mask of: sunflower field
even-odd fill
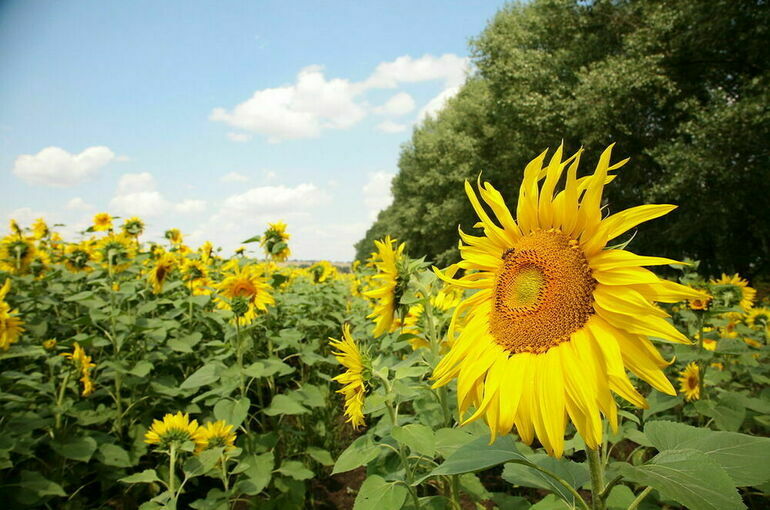
[[[242,248],[228,258],[208,243],[193,249],[178,229],[167,230],[165,244],[143,242],[141,218],[118,219],[101,212],[79,239],[64,239],[41,219],[27,227],[12,221],[0,247],[0,498],[9,508],[222,509],[262,508],[447,509],[734,509],[770,507],[770,369],[767,362],[770,308],[739,274],[706,279],[699,275],[697,262],[636,254],[620,236],[674,210],[673,205],[641,205],[609,215],[603,213],[603,191],[627,162],[606,149],[591,173],[580,168],[581,151],[567,156],[561,148],[535,157],[525,168],[515,208],[488,182],[465,183],[465,192],[479,219],[474,235],[459,231],[461,262],[440,268],[407,252],[409,247],[388,236],[375,242],[367,263],[339,266],[323,261],[302,268],[289,262],[290,236],[281,221],[243,244],[260,247],[264,254],[254,258]]]

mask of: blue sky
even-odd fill
[[[242,240],[262,231],[268,221],[287,221],[295,259],[351,260],[355,243],[389,200],[389,180],[397,170],[399,148],[422,117],[440,108],[462,83],[468,66],[468,39],[477,35],[504,2],[397,1],[379,2],[294,2],[52,1],[0,1],[0,190],[0,218],[14,217],[26,224],[42,214],[50,223],[65,223],[69,239],[88,224],[94,213],[105,210],[122,217],[139,214],[147,221],[149,238],[157,238],[166,228],[180,227],[193,247],[208,239],[232,251]]]

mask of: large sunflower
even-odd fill
[[[253,265],[242,267],[234,265],[230,274],[226,273],[224,278],[217,286],[219,298],[217,300],[219,308],[232,310],[239,325],[243,326],[249,324],[255,319],[259,312],[267,312],[267,305],[272,305],[276,302],[270,292],[271,288],[264,278],[259,268]]]
[[[391,331],[399,302],[406,288],[407,283],[401,275],[399,265],[405,246],[404,242],[398,245],[389,235],[383,241],[374,241],[377,251],[372,254],[371,263],[377,268],[378,272],[371,280],[377,280],[378,288],[364,292],[365,296],[376,300],[373,312],[366,317],[374,319],[376,325],[373,335],[377,337]]]
[[[337,391],[345,396],[345,414],[349,423],[356,429],[364,424],[363,406],[366,388],[367,368],[368,362],[351,335],[350,325],[346,323],[343,327],[343,340],[330,339],[330,346],[334,349],[333,354],[347,370],[343,373],[332,378],[344,387]]]
[[[455,279],[436,271],[442,279],[460,288],[478,290],[456,308],[450,327],[451,340],[461,320],[463,327],[435,371],[436,387],[458,378],[458,406],[463,413],[473,406],[477,409],[465,422],[485,417],[493,436],[509,433],[514,425],[523,441],[530,443],[536,435],[550,455],[562,456],[567,415],[590,448],[596,448],[602,440],[602,413],[616,429],[617,410],[612,391],[640,408],[648,406],[643,396],[636,391],[626,373],[627,368],[660,391],[673,395],[676,391],[660,369],[668,365],[647,337],[652,336],[676,343],[691,343],[665,319],[667,314],[651,302],[674,302],[703,296],[699,292],[673,282],[662,280],[643,266],[677,263],[669,259],[636,255],[622,249],[606,248],[607,243],[643,222],[659,217],[676,208],[671,205],[642,205],[602,218],[603,187],[615,177],[608,173],[621,167],[627,160],[610,165],[611,146],[604,151],[593,174],[578,178],[577,172],[581,151],[563,161],[561,146],[544,167],[545,151],[526,166],[514,220],[500,193],[488,183],[478,183],[478,192],[499,223],[495,222],[466,181],[466,192],[479,218],[484,235],[477,237],[460,232],[463,277]],[[566,168],[566,182],[555,192]]]
[[[97,241],[94,247],[95,258],[106,270],[111,267],[113,272],[120,272],[126,270],[131,264],[136,254],[136,249],[135,244],[130,237],[123,234],[111,233]]]
[[[177,258],[172,254],[166,253],[161,256],[158,259],[150,270],[148,275],[148,279],[153,289],[153,294],[160,294],[163,289],[163,285],[175,268],[177,264]]]

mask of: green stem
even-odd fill
[[[61,408],[63,399],[70,376],[71,372],[68,370],[60,387],[59,390],[56,402],[56,407],[55,426],[57,430],[61,428],[62,414]]]
[[[704,385],[705,375],[707,367],[707,362],[699,359],[699,397],[700,399],[704,398]],[[698,327],[699,331],[698,336],[699,351],[702,352],[704,348],[703,343],[703,333],[705,318],[705,314],[702,312],[698,314]]]
[[[586,452],[589,462],[591,479],[592,505],[593,510],[605,510],[605,503],[603,498],[604,484],[604,478],[603,467],[598,450],[586,447]]]
[[[175,494],[175,475],[176,453],[176,446],[174,442],[171,442],[170,446],[169,459],[169,480],[168,485],[169,491],[172,496],[172,498],[176,499]]]
[[[242,339],[241,330],[239,322],[239,318],[236,317],[235,321],[236,333],[236,339],[235,346],[237,362],[239,368],[240,386],[241,397],[244,397],[246,393],[245,388],[245,377],[243,371],[243,358]]]
[[[635,510],[640,504],[643,500],[653,489],[652,487],[646,487],[632,502],[629,506],[627,510]]]

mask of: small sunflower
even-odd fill
[[[291,253],[287,243],[288,239],[292,236],[286,232],[287,225],[283,222],[269,223],[268,228],[264,233],[261,239],[260,244],[269,258],[275,261],[280,262],[287,260]]]
[[[121,272],[128,268],[131,264],[136,254],[136,249],[135,244],[129,237],[122,234],[117,234],[111,233],[98,241],[94,247],[96,259],[105,268],[112,268],[112,272]]]
[[[168,240],[173,244],[177,245],[183,243],[183,235],[179,229],[173,228],[168,230],[164,232],[164,237]]]
[[[394,319],[401,299],[408,285],[408,278],[404,276],[401,267],[405,243],[398,245],[397,241],[387,236],[383,241],[374,241],[377,249],[371,260],[373,265],[377,268],[378,272],[373,278],[380,287],[364,292],[365,296],[376,300],[374,311],[366,317],[374,319],[375,325],[374,336],[378,337],[393,330]]]
[[[59,354],[72,362],[76,369],[80,371],[81,376],[80,380],[83,385],[82,396],[88,396],[94,391],[94,385],[91,376],[91,371],[96,365],[92,362],[92,358],[86,354],[85,350],[80,346],[78,342],[73,342],[73,353],[64,353]]]
[[[750,311],[746,319],[746,323],[749,327],[758,331],[762,331],[766,333],[770,332],[770,308],[762,307],[760,308],[755,308]]]
[[[214,255],[214,248],[212,242],[206,241],[199,247],[198,252],[201,256],[201,261],[208,262]]]
[[[199,434],[199,438],[196,442],[197,447],[196,451],[198,452],[213,448],[223,447],[226,452],[235,449],[236,434],[233,430],[233,426],[220,419],[219,421],[206,423],[198,429]]]
[[[3,238],[0,242],[0,270],[15,274],[23,274],[28,272],[31,264],[37,254],[37,249],[33,238],[16,235],[10,235]]]
[[[144,232],[145,226],[144,222],[140,218],[136,217],[132,217],[125,220],[121,227],[122,230],[125,235],[137,238]]]
[[[189,420],[189,415],[179,412],[174,415],[169,413],[164,416],[162,420],[154,420],[150,429],[145,435],[145,443],[150,444],[158,445],[162,448],[167,448],[173,443],[180,445],[188,441],[194,442],[196,449],[203,447],[203,434],[196,420]]]
[[[753,306],[754,300],[756,296],[756,290],[748,286],[748,281],[737,274],[730,276],[722,274],[721,278],[715,280],[711,280],[711,284],[721,287],[717,292],[727,306],[740,306],[747,313]]]
[[[23,232],[17,221],[14,219],[10,219],[9,222],[9,226],[11,233],[16,235],[18,236],[22,236]]]
[[[364,424],[363,405],[364,405],[366,373],[368,364],[351,335],[350,325],[346,323],[343,327],[343,340],[330,339],[330,346],[334,349],[333,353],[337,360],[348,370],[332,379],[344,386],[336,392],[345,395],[345,414],[348,418],[347,421],[356,429]]]
[[[718,341],[714,339],[707,338],[703,338],[703,348],[710,351],[715,351],[718,345]]]
[[[698,311],[703,311],[707,310],[709,306],[711,301],[711,296],[703,298],[696,298],[689,301],[689,305],[691,310]]]
[[[167,253],[160,256],[149,272],[148,279],[153,288],[153,294],[159,294],[162,292],[164,283],[177,265],[177,259],[173,254]]]
[[[216,287],[220,296],[217,300],[219,309],[232,310],[235,315],[235,320],[242,326],[250,324],[255,319],[259,312],[267,312],[267,305],[272,305],[276,302],[270,292],[271,287],[266,282],[259,268],[253,265],[241,267],[234,265],[231,273],[226,273],[224,278]]]
[[[52,350],[56,347],[57,343],[57,339],[47,339],[49,340],[45,340],[42,344],[45,350]]]
[[[113,229],[112,219],[111,215],[105,212],[101,212],[96,214],[93,219],[93,223],[92,230],[97,231],[107,231]]]
[[[700,370],[698,365],[694,362],[690,362],[685,369],[681,371],[678,379],[680,383],[680,392],[684,394],[686,400],[689,401],[698,400],[700,397]]]
[[[324,260],[315,263],[308,268],[308,273],[312,276],[314,283],[322,283],[327,281],[334,277],[336,273],[335,267],[329,262]]]
[[[601,156],[594,173],[578,178],[577,172],[582,150],[563,161],[561,146],[545,165],[545,151],[525,167],[514,219],[501,194],[488,183],[477,182],[483,205],[472,186],[466,182],[465,190],[480,220],[483,236],[471,236],[461,231],[460,266],[466,274],[457,280],[436,270],[437,275],[457,288],[477,290],[456,307],[449,332],[451,349],[434,370],[436,388],[457,379],[459,412],[464,413],[472,406],[476,409],[465,423],[484,417],[490,427],[492,439],[515,428],[523,441],[530,444],[536,435],[550,455],[562,456],[567,418],[573,422],[588,447],[594,449],[603,441],[602,415],[607,417],[613,430],[617,430],[617,408],[613,392],[638,407],[648,407],[645,399],[634,387],[625,370],[629,370],[661,392],[674,395],[675,390],[661,369],[668,364],[647,337],[657,337],[673,343],[692,343],[666,320],[667,314],[653,302],[674,302],[705,297],[704,293],[661,278],[641,266],[676,264],[674,260],[635,254],[606,244],[642,223],[673,211],[673,205],[642,205],[602,218],[604,186],[615,177],[610,172],[623,166],[627,159],[611,165],[611,145]],[[458,322],[464,326],[457,335]],[[558,185],[566,173],[566,183]]]
[[[84,241],[80,243],[67,245],[65,249],[64,262],[66,267],[73,272],[82,272],[91,271],[92,269],[89,263],[95,260],[93,248],[89,243]]]
[[[18,310],[13,310],[9,304],[4,300],[11,287],[11,283],[10,279],[6,279],[2,287],[0,287],[0,350],[5,351],[9,349],[11,344],[16,343],[21,335],[24,331],[23,322],[18,316]]]
[[[35,239],[40,240],[45,238],[50,235],[50,230],[43,218],[37,218],[32,226],[33,235]]]

